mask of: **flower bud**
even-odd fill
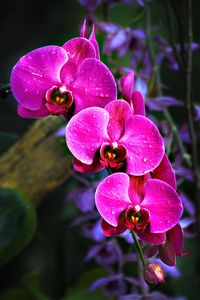
[[[152,263],[148,265],[144,271],[144,279],[148,285],[154,285],[163,284],[165,280],[164,276],[164,272],[159,264],[155,263]]]

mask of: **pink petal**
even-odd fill
[[[130,177],[129,196],[133,205],[133,206],[137,205],[141,203],[144,197],[144,184],[150,179],[150,175],[148,174],[147,174],[143,176],[130,176]]]
[[[143,241],[156,245],[160,245],[165,243],[166,238],[166,234],[164,233],[151,233],[149,229],[149,227],[148,227],[143,231],[138,231],[137,233],[138,237],[142,239]]]
[[[86,38],[82,38],[78,37],[70,40],[63,45],[63,47],[68,55],[69,59],[66,65],[62,68],[61,73],[61,78],[62,82],[68,85],[75,80],[75,79],[77,75],[77,70],[83,61],[87,58],[95,58],[96,56],[96,51],[92,43],[87,40]]]
[[[75,100],[75,109],[76,113],[81,110],[88,107],[97,106],[103,107],[111,101],[116,99],[116,84],[113,76],[110,71],[103,63],[96,59],[90,58],[84,60],[80,67],[77,78],[74,83],[70,87],[73,93]]]
[[[122,100],[116,100],[109,103],[105,106],[105,110],[109,112],[109,116],[110,116],[107,130],[110,137],[113,142],[116,141],[118,141],[124,133],[125,127],[125,120],[129,118],[132,114],[132,111],[130,106],[126,101]]]
[[[180,198],[173,188],[165,182],[155,179],[148,181],[145,185],[145,197],[140,205],[145,208],[149,210],[150,214],[150,228],[151,232],[156,233],[160,233],[165,232],[175,226],[179,221],[183,211],[182,203]]]
[[[176,191],[176,182],[175,173],[169,160],[166,154],[164,154],[163,158],[161,161],[161,162],[157,168],[153,170],[152,175],[153,178],[161,180],[167,183],[173,187]]]
[[[123,136],[119,141],[119,144],[121,144],[126,148],[127,152],[127,159],[126,157],[127,164],[126,173],[137,176],[139,175],[143,175],[151,171],[158,166],[163,156],[164,152],[164,143],[162,138],[156,126],[148,119],[142,116],[137,115],[136,117],[135,115],[127,120],[126,121],[125,128],[125,132]]]
[[[80,36],[86,38],[87,38],[87,32],[86,23],[86,19],[85,19],[81,28],[80,32]]]
[[[66,139],[67,145],[69,149],[76,158],[85,164],[92,164],[96,151],[100,148],[101,144],[109,139],[107,135],[107,126],[109,118],[108,112],[101,108],[93,107],[94,108],[89,108],[82,111],[72,117],[68,124],[66,128]]]
[[[121,213],[131,204],[128,193],[129,182],[129,178],[127,174],[123,173],[116,173],[109,176],[102,181],[97,188],[95,195],[95,200],[97,208],[100,214],[105,221],[114,227],[118,227],[118,219]]]
[[[91,34],[90,35],[89,40],[93,45],[95,49],[96,54],[96,58],[99,59],[100,59],[100,55],[99,48],[96,38],[95,31],[95,26],[93,25]]]
[[[49,112],[47,108],[46,109],[46,105],[42,105],[42,107],[38,110],[30,110],[23,107],[22,105],[18,104],[17,112],[19,116],[26,118],[40,118],[45,117],[49,115]]]
[[[88,173],[97,172],[103,169],[103,167],[99,160],[100,159],[96,160],[94,155],[94,160],[92,164],[88,165],[89,164],[85,164],[78,160],[79,159],[74,158],[74,162],[73,166],[76,171],[83,173]]]
[[[108,223],[104,220],[102,220],[101,226],[102,232],[105,236],[109,237],[113,236],[117,236],[123,233],[126,229],[125,225],[122,223],[118,223],[120,224],[116,227],[113,226]]]
[[[130,104],[132,92],[133,91],[134,79],[134,73],[132,72],[128,72],[127,75],[120,78],[120,85],[122,93],[122,95],[123,99],[127,100]]]
[[[37,110],[41,107],[46,91],[54,85],[60,85],[60,71],[63,65],[67,62],[68,58],[67,54],[62,47],[55,46],[48,46],[39,48],[30,52],[21,58],[15,66],[12,71],[11,78],[11,87],[13,95],[15,96],[19,104],[20,104],[25,108],[32,110]]]
[[[169,230],[168,233],[173,244],[173,246],[175,250],[176,255],[180,255],[183,247],[183,231],[180,225],[181,224],[176,224],[176,226]]]
[[[139,115],[143,115],[144,117],[145,113],[145,104],[144,99],[142,95],[139,91],[134,91],[131,97],[131,106],[133,107],[134,113],[134,114]]]

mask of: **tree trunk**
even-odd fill
[[[16,188],[16,189],[24,191],[30,198],[36,207],[45,197],[49,193],[61,185],[69,177],[68,170],[70,163],[67,157],[67,150],[66,155],[54,133],[62,126],[62,119],[58,117],[51,117],[35,121],[33,125],[16,144],[0,157],[0,187]]]

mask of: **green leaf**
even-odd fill
[[[27,197],[20,192],[11,189],[3,188],[0,191],[0,265],[5,263],[18,254],[29,242],[33,236],[36,226],[36,216],[35,211],[31,203]]]

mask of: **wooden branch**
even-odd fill
[[[47,195],[49,193],[58,187],[69,177],[68,170],[70,163],[67,159],[67,155],[65,155],[63,149],[62,149],[58,139],[53,135],[62,125],[62,119],[58,117],[50,117],[36,121],[33,125],[15,145],[0,157],[0,187],[5,187],[16,188],[25,192],[30,198],[36,207]]]

